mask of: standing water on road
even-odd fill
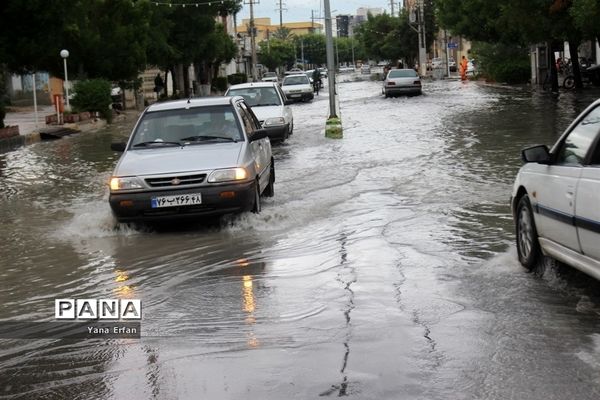
[[[336,141],[323,138],[328,99],[323,91],[313,102],[293,105],[295,133],[284,145],[274,146],[277,174],[275,198],[264,198],[262,214],[246,214],[178,227],[137,228],[116,224],[109,211],[107,182],[118,156],[110,150],[110,142],[125,139],[135,119],[132,115],[103,131],[34,145],[0,155],[0,321],[42,321],[54,318],[54,298],[138,298],[144,303],[141,340],[0,339],[0,394],[12,398],[257,399],[308,398],[350,396],[359,399],[565,399],[597,399],[600,394],[600,346],[598,286],[582,275],[551,266],[530,275],[517,263],[508,201],[522,146],[539,143],[551,144],[592,98],[562,96],[559,100],[522,90],[456,82],[425,83],[423,96],[384,99],[379,82],[347,82],[339,85],[344,138]]]

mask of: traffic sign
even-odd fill
[[[449,42],[447,46],[448,46],[448,48],[454,49],[458,48],[458,43]]]

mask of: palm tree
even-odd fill
[[[272,34],[273,38],[279,39],[283,41],[287,41],[292,40],[295,36],[292,32],[290,28],[284,27],[280,27]]]

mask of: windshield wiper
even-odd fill
[[[144,142],[140,142],[132,146],[135,147],[146,147],[146,146],[158,144],[163,145],[171,145],[182,146],[182,143],[178,142],[170,141],[148,141]]]
[[[234,139],[230,137],[215,136],[207,135],[196,135],[198,136],[193,136],[181,139],[181,141],[197,141],[218,140],[222,140],[236,142],[237,144],[238,140]]]

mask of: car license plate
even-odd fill
[[[300,94],[290,94],[289,97],[299,97],[302,95]]]
[[[152,208],[172,207],[177,206],[182,206],[195,205],[202,204],[201,193],[191,193],[189,194],[183,194],[179,195],[165,196],[155,197],[151,199],[151,204]]]

